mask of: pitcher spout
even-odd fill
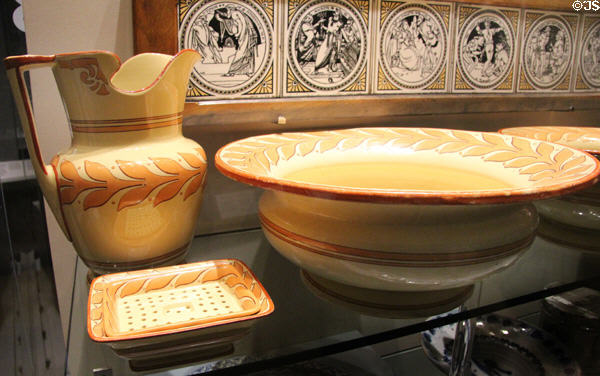
[[[121,66],[113,75],[110,80],[113,88],[125,94],[126,93],[134,95],[151,95],[150,93],[154,91],[172,90],[174,87],[177,90],[178,100],[185,99],[189,77],[191,71],[195,63],[201,58],[199,53],[190,49],[186,49],[173,56],[156,53],[145,53],[137,55],[124,62]]]

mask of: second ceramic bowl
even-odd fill
[[[600,183],[583,190],[560,198],[540,201],[535,203],[540,215],[557,222],[578,228],[594,231],[600,230]],[[600,128],[588,127],[546,126],[531,126],[529,127],[516,127],[501,129],[500,133],[505,134],[526,137],[538,140],[553,142],[582,150],[600,159]]]

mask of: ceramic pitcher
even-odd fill
[[[95,51],[39,56],[32,55],[8,57],[5,61],[8,77],[19,113],[32,163],[43,193],[66,236],[72,241],[79,255],[92,271],[98,274],[172,264],[182,261],[190,244],[200,207],[206,169],[206,155],[199,144],[182,136],[182,116],[189,75],[194,64],[201,57],[193,50],[183,50],[175,56],[159,54],[139,54],[122,64],[117,56],[109,52]],[[24,71],[40,67],[51,67],[66,110],[72,133],[72,146],[57,155],[47,165],[42,159],[34,118],[24,78]]]

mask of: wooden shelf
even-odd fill
[[[204,127],[221,127],[230,130],[266,129],[270,130],[279,128],[283,131],[288,129],[363,126],[367,124],[388,124],[405,117],[436,115],[443,116],[454,115],[519,113],[600,111],[600,94],[576,95],[571,94],[557,95],[521,94],[487,94],[489,95],[379,96],[369,96],[255,100],[220,100],[195,103],[186,103],[184,114],[184,125],[193,125],[200,124]],[[285,125],[277,125],[280,117],[285,118]]]

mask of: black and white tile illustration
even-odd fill
[[[191,48],[197,50],[202,56],[202,60],[196,64],[192,72],[188,92],[188,99],[195,100],[230,98],[272,97],[276,95],[276,83],[273,78],[276,69],[277,53],[277,39],[274,0],[267,1],[245,0],[204,0],[188,1],[180,0],[178,8],[179,14],[179,30],[178,37],[179,49]]]
[[[518,91],[522,92],[543,91],[548,92],[569,91],[571,86],[571,76],[573,61],[576,49],[576,43],[578,16],[573,14],[548,12],[526,11],[525,16],[525,26],[523,30]]]
[[[321,96],[367,94],[369,85],[368,76],[370,45],[370,2],[361,0],[287,0],[284,14],[285,26],[283,85],[283,96]]]
[[[575,85],[575,91],[595,91],[600,90],[600,15],[591,15],[585,14],[583,22],[581,42],[576,62],[577,69]]]
[[[520,9],[483,7],[460,5],[457,10],[457,23],[454,53],[454,78],[452,87],[454,92],[513,92],[515,84],[514,74],[517,52],[517,38],[519,27]]]
[[[378,12],[379,16],[376,49],[376,70],[374,93],[424,93],[443,92],[447,91],[447,75],[449,59],[450,37],[450,17],[452,9],[452,3],[408,3],[401,1],[384,1],[380,1]]]

